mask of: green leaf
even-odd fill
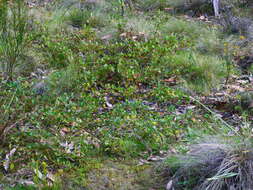
[[[233,172],[229,173],[220,175],[217,175],[211,178],[206,179],[209,181],[213,180],[217,180],[227,178],[233,177],[238,175],[238,173],[234,173]]]

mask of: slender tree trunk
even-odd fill
[[[212,1],[215,15],[215,17],[219,17],[220,16],[219,12],[219,8],[220,0],[214,0]]]

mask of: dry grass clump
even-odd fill
[[[169,165],[170,171],[174,174],[167,186],[167,190],[177,190],[181,189],[188,190],[249,190],[253,188],[253,154],[252,143],[250,139],[248,140],[232,137],[228,140],[221,140],[220,137],[216,138],[211,142],[201,143],[193,146],[187,155],[170,158],[165,162]]]

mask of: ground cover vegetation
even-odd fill
[[[120,1],[110,0],[62,0],[37,2],[17,0],[1,0],[0,5],[0,170],[0,189],[49,189],[57,190],[64,189],[116,190],[123,189],[165,189],[169,190],[176,189],[244,190],[252,188],[252,112],[253,106],[252,79],[252,14],[250,1],[222,1],[221,18],[215,18],[212,5],[209,1],[133,0]]]

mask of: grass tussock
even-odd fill
[[[250,190],[253,186],[253,157],[252,142],[249,140],[240,139],[231,137],[226,138],[222,137],[211,137],[213,141],[204,141],[191,147],[189,152],[186,156],[173,157],[169,158],[166,162],[169,166],[170,170],[174,174],[170,182],[173,184],[170,189],[183,189],[206,190]]]
[[[194,39],[196,39],[199,35],[200,31],[204,31],[205,30],[201,24],[199,23],[194,22],[190,21],[187,21],[175,18],[171,18],[164,27],[164,32],[172,33],[176,33],[188,36]]]
[[[143,33],[144,34],[148,37],[150,37],[154,36],[156,31],[156,27],[155,23],[149,20],[144,16],[144,17],[135,17],[128,19],[125,25],[124,30],[127,31],[131,31],[137,34],[139,33]]]
[[[220,80],[224,77],[225,73],[224,70],[224,66],[221,59],[218,57],[210,56],[206,55],[202,55],[198,53],[194,53],[185,51],[183,51],[172,57],[172,61],[170,66],[171,68],[179,71],[182,78],[186,83],[186,86],[199,92],[206,92],[211,88],[218,84]]]

